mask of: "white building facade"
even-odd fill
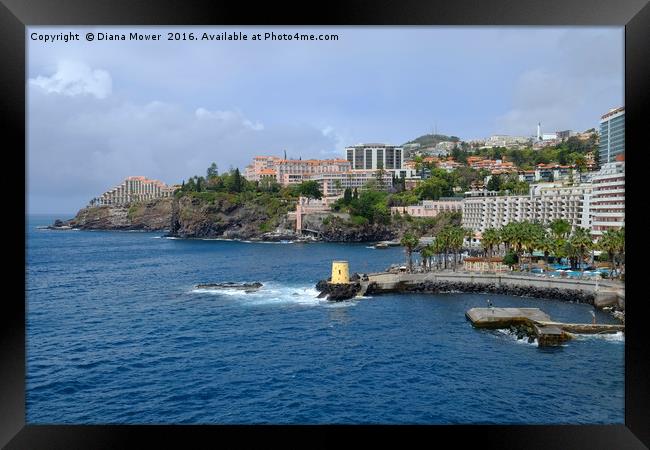
[[[462,212],[463,204],[462,199],[450,198],[448,199],[442,198],[438,200],[424,200],[416,205],[391,207],[391,215],[402,214],[406,214],[415,217],[434,217],[443,212]]]
[[[500,196],[494,195],[474,196],[468,195],[463,199],[462,220],[462,226],[473,230],[482,232],[488,228],[500,228],[511,222],[531,221],[547,225],[555,219],[562,219],[568,221],[573,228],[577,226],[590,228],[591,224],[590,208],[591,198],[591,185],[565,186],[550,183],[533,185],[528,195],[522,196]]]
[[[611,163],[604,164],[600,170],[592,177],[593,195],[591,208],[592,210],[592,236],[599,238],[607,230],[616,230],[625,226],[625,163],[620,156],[619,160]]]
[[[362,191],[371,183],[377,188],[383,190],[389,190],[392,186],[392,173],[388,171],[370,170],[353,170],[346,172],[335,172],[315,174],[308,178],[318,182],[320,189],[324,196],[336,196],[342,194],[346,188],[355,189]]]
[[[369,144],[359,144],[354,146],[346,147],[346,158],[350,163],[353,170],[367,170],[383,168],[386,171],[396,172],[397,177],[404,168],[404,154],[402,147],[385,144],[373,143]]]
[[[119,185],[97,197],[93,198],[89,203],[90,206],[119,205],[124,205],[132,202],[153,200],[160,198],[171,197],[178,186],[169,186],[162,182],[157,180],[149,179],[143,176],[132,176],[127,178]]]

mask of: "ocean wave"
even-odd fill
[[[573,334],[574,338],[578,340],[588,340],[595,339],[612,342],[623,343],[625,342],[624,332],[617,332],[615,333],[588,334]]]
[[[531,342],[528,342],[528,337],[524,336],[521,340],[517,338],[517,334],[513,332],[509,329],[496,329],[498,335],[503,336],[517,343],[531,346],[538,347],[538,342],[536,338]]]
[[[247,292],[241,289],[228,288],[222,289],[200,288],[192,288],[188,293],[197,294],[206,294],[225,297],[250,305],[297,304],[309,306],[315,306],[323,304],[332,303],[324,299],[317,299],[319,292],[312,286],[298,286],[284,285],[273,282],[262,282],[263,286],[258,290],[251,292]]]

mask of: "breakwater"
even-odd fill
[[[367,274],[367,280],[359,282],[359,288],[369,295],[400,292],[407,293],[443,293],[447,292],[484,293],[554,299],[589,304],[601,308],[607,306],[624,310],[624,283],[607,280],[581,280],[531,276],[523,274],[499,273],[481,273],[442,271],[425,273],[392,273],[384,272]],[[325,286],[321,282],[316,288],[320,290]]]

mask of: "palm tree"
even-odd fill
[[[537,247],[543,253],[547,265],[548,263],[550,253],[554,253],[555,247],[555,242],[552,237],[545,233],[538,242]]]
[[[576,252],[579,262],[578,266],[582,264],[584,257],[585,253],[589,251],[593,246],[593,242],[588,229],[580,227],[576,227],[573,232],[569,240],[569,242]]]
[[[556,239],[566,239],[571,231],[571,225],[568,221],[561,219],[555,219],[550,223],[549,227]]]
[[[432,244],[432,249],[434,253],[436,256],[436,265],[439,270],[440,268],[440,254],[443,253],[444,249],[444,241],[439,236],[435,238]]]
[[[433,247],[430,243],[428,245],[421,249],[420,254],[422,258],[422,260],[423,266],[426,271],[427,267],[427,263],[428,261],[429,271],[431,268],[431,263],[430,259],[431,259],[434,253],[433,252]]]
[[[617,240],[618,246],[617,250],[617,254],[619,257],[618,261],[622,264],[623,268],[623,272],[624,270],[625,258],[625,227],[623,227],[617,231],[618,238]]]
[[[601,250],[606,251],[612,265],[612,270],[610,270],[610,277],[612,276],[614,268],[618,269],[617,260],[618,260],[617,256],[624,254],[624,228],[617,230],[606,230],[598,241],[597,245]]]
[[[454,264],[453,266],[455,271],[457,265],[458,259],[458,253],[462,248],[464,237],[464,231],[462,228],[452,227],[450,233],[450,239],[449,244],[454,254]]]
[[[524,247],[529,256],[530,261],[532,262],[534,250],[540,248],[545,238],[546,233],[542,225],[536,222],[522,222],[524,236]]]
[[[411,272],[413,267],[412,255],[414,248],[419,244],[419,239],[413,234],[407,231],[404,235],[400,241],[401,245],[405,247],[408,257],[408,262],[409,272]]]
[[[498,246],[501,240],[501,239],[497,230],[493,228],[487,228],[483,233],[481,243],[487,257],[490,258],[492,257],[493,253],[492,251],[494,246]]]
[[[560,241],[564,244],[562,248],[562,252],[564,256],[569,259],[570,267],[575,270],[576,266],[578,257],[578,248],[574,244],[574,242],[570,240]]]
[[[606,230],[600,238],[597,243],[597,247],[601,250],[607,252],[608,258],[612,264],[609,275],[611,278],[613,273],[615,262],[615,256],[617,252],[618,248],[618,237],[616,231],[612,230]]]
[[[436,241],[439,241],[440,248],[444,254],[444,269],[447,269],[448,253],[451,247],[451,227],[447,226],[441,230],[436,238]]]
[[[517,226],[515,222],[511,222],[501,228],[499,232],[502,241],[505,247],[506,253],[510,251],[512,247],[516,244],[516,237],[517,232],[516,227]]]

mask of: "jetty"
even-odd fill
[[[552,321],[549,315],[537,308],[507,308],[489,307],[487,308],[472,308],[465,313],[467,318],[475,328],[505,329],[513,327],[523,329],[528,335],[537,339],[540,346],[558,345],[572,338],[572,333],[583,334],[607,334],[625,331],[625,326],[616,324],[586,324],[564,323]]]

